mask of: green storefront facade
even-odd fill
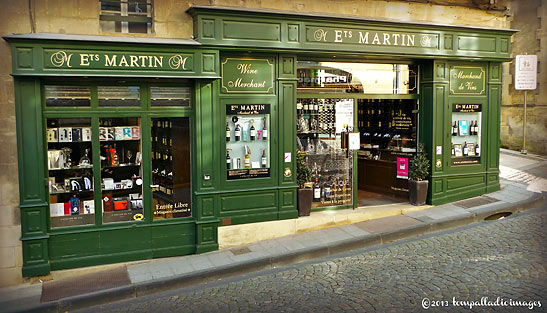
[[[43,275],[55,270],[127,261],[206,252],[218,249],[217,228],[228,225],[297,218],[296,154],[299,111],[297,104],[299,98],[333,97],[350,99],[350,128],[361,129],[358,104],[381,99],[413,102],[417,140],[424,144],[432,165],[427,203],[440,204],[499,190],[499,153],[502,62],[509,61],[512,30],[460,27],[302,14],[291,12],[196,6],[188,10],[194,21],[194,40],[36,34],[3,36],[12,47],[18,146],[20,201],[23,253],[23,276]],[[360,93],[333,94],[299,93],[299,61],[309,62],[399,64],[417,69],[413,93],[372,94]],[[349,164],[350,177],[345,180],[351,198],[313,210],[358,207],[357,183],[361,174],[356,161]],[[233,128],[245,123],[252,127],[249,134]],[[358,151],[347,154],[357,161]]]

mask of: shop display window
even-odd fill
[[[482,104],[452,104],[452,111],[451,144],[451,155],[452,165],[462,165],[479,164],[481,155],[481,132]]]
[[[304,153],[307,166],[311,169],[313,179],[305,184],[313,189],[313,198],[312,207],[319,207],[352,204],[352,198],[353,180],[352,176],[353,158],[353,153],[348,153],[347,148],[342,148],[342,138],[349,132],[353,131],[353,115],[354,99],[322,98],[297,98],[297,147],[300,153]]]
[[[187,107],[190,105],[190,87],[157,87],[153,86],[150,88],[151,98],[151,106],[164,106]]]
[[[99,118],[99,138],[100,144],[102,207],[103,223],[139,220],[144,219],[142,190],[143,186],[142,172],[141,127],[140,118],[132,117],[124,118]]]
[[[50,118],[46,120],[47,158],[47,164],[49,176],[48,186],[50,207],[50,222],[52,228],[68,226],[95,224],[95,212],[92,157],[92,137],[91,118]]]
[[[140,106],[140,86],[98,86],[98,102],[100,107],[123,107]]]
[[[298,93],[349,93],[372,94],[417,94],[417,66],[406,64],[353,63],[339,62],[298,61]]]
[[[190,128],[190,122],[188,117],[183,118],[152,118],[151,123],[152,149],[151,153],[152,163],[152,176],[153,216],[154,220],[167,219],[181,217],[189,217],[192,215],[191,186],[191,173]]]
[[[45,103],[47,107],[90,107],[91,101],[91,88],[88,86],[68,86],[46,85],[44,87],[45,99]]]
[[[241,179],[270,177],[270,104],[228,104],[226,108],[226,160],[227,180],[236,180]]]

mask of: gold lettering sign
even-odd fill
[[[274,88],[273,81],[273,77],[274,73],[273,68],[273,64],[269,59],[247,58],[226,58],[221,62],[222,76],[222,91],[226,93],[272,93]]]
[[[455,66],[450,69],[450,90],[451,94],[460,95],[482,95],[485,91],[485,72],[482,67],[462,66]]]
[[[346,28],[340,29],[336,28],[314,27],[307,27],[307,42],[354,44],[367,45],[392,46],[411,47],[434,48],[438,48],[439,42],[439,35],[434,33],[421,33],[399,32],[380,31],[361,29],[352,29]]]

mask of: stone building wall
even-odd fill
[[[100,32],[99,21],[100,3],[95,0],[36,0],[24,1],[0,0],[0,34],[30,33],[32,29],[30,16],[33,16],[35,32],[40,33],[107,35],[179,38],[189,38],[192,34],[192,18],[184,12],[192,5],[209,5],[275,9],[331,14],[345,14],[376,18],[384,18],[431,23],[483,26],[502,28],[507,27],[507,20],[503,11],[472,8],[473,0],[452,0],[453,6],[430,4],[410,1],[352,0],[200,0],[192,1],[170,0],[154,0],[154,35],[136,35],[106,34]],[[20,237],[21,233],[20,226],[16,135],[14,101],[14,84],[11,75],[11,56],[9,44],[0,39],[0,286],[25,282],[21,275],[22,255]]]
[[[510,20],[510,28],[521,30],[512,37],[512,56],[527,54],[531,55],[536,54],[538,58],[538,81],[537,90],[527,91],[527,115],[526,138],[526,148],[529,152],[543,155],[547,155],[547,24],[547,1],[537,0],[516,0],[509,2],[509,7],[512,13]],[[514,62],[505,64],[504,87],[504,93],[502,97],[501,120],[501,146],[515,150],[522,150],[523,143],[524,91],[514,90]]]

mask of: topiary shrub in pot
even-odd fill
[[[306,184],[311,180],[311,169],[307,165],[305,159],[305,154],[301,152],[297,152],[297,183],[299,187],[298,192],[298,212],[299,216],[310,216],[311,211],[313,192],[311,188],[306,188]]]
[[[409,200],[412,205],[424,205],[426,201],[428,188],[428,180],[430,165],[426,152],[424,151],[424,147],[422,143],[419,143],[417,147],[417,152],[415,156],[410,160],[409,173],[409,179],[408,183],[409,187]]]

